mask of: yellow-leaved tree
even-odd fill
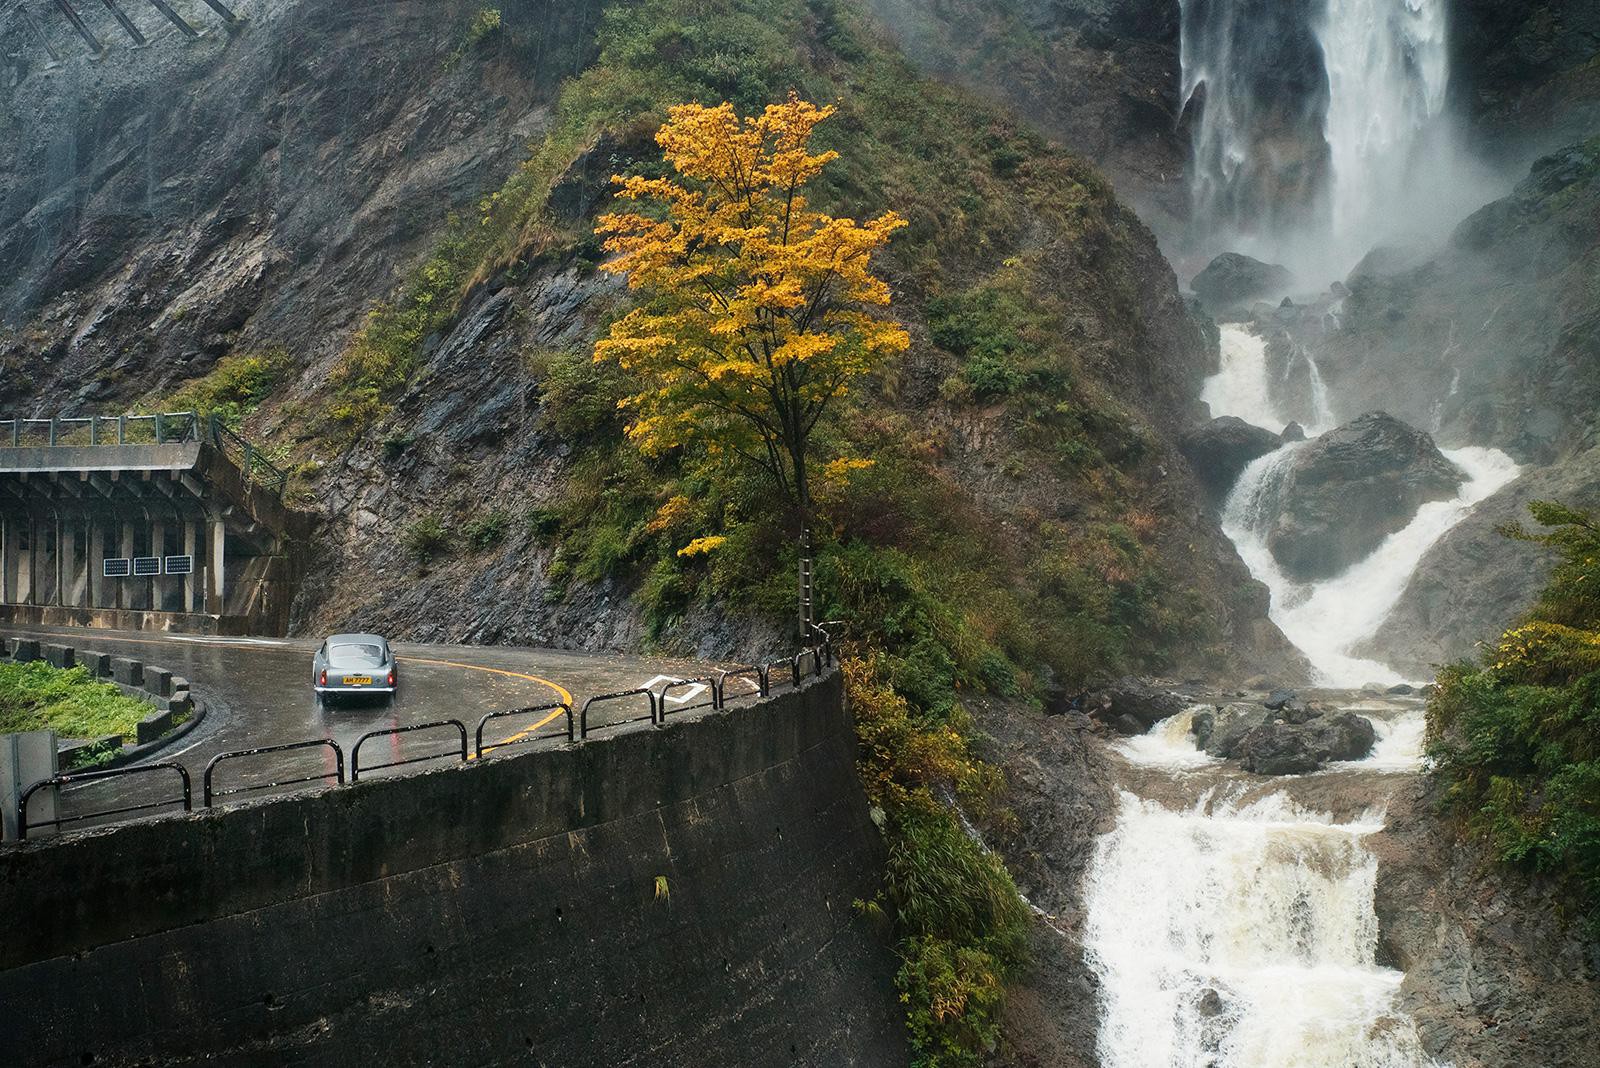
[[[677,105],[656,138],[675,174],[667,177],[617,176],[618,198],[641,208],[604,215],[595,229],[615,256],[604,265],[645,297],[596,344],[595,360],[615,360],[639,381],[640,391],[622,403],[632,414],[627,434],[648,455],[697,442],[713,453],[738,456],[765,469],[793,512],[801,537],[802,575],[801,628],[810,631],[809,602],[805,587],[812,509],[809,475],[814,430],[851,382],[909,344],[907,332],[883,314],[891,300],[888,285],[872,273],[872,257],[905,222],[892,211],[865,223],[813,210],[803,190],[838,153],[811,150],[812,132],[836,110],[791,97],[755,116],[741,118],[732,106]]]

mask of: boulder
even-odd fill
[[[1237,760],[1245,770],[1263,775],[1307,774],[1335,761],[1358,760],[1370,753],[1376,734],[1369,720],[1349,712],[1329,715],[1318,707],[1291,700],[1276,709],[1240,704],[1226,706],[1213,715],[1203,712],[1195,717],[1194,731],[1197,745],[1215,757]]]
[[[1267,545],[1285,574],[1296,581],[1307,582],[1333,577],[1368,556],[1386,537],[1406,527],[1424,503],[1455,497],[1465,475],[1440,452],[1429,435],[1380,412],[1373,411],[1300,447],[1277,489],[1276,514],[1267,533]]]
[[[1225,253],[1216,257],[1192,281],[1191,288],[1206,309],[1216,316],[1236,314],[1248,309],[1254,301],[1279,296],[1293,281],[1293,274],[1286,267],[1266,263],[1238,253]]]
[[[1136,678],[1124,678],[1102,689],[1093,705],[1096,716],[1124,735],[1143,733],[1155,724],[1188,708],[1190,701],[1181,695]]]
[[[1307,440],[1307,435],[1303,426],[1298,421],[1291,421],[1285,427],[1279,439],[1284,443],[1289,443]]]
[[[1180,450],[1190,460],[1202,482],[1216,500],[1225,497],[1246,467],[1253,461],[1278,449],[1283,442],[1278,435],[1233,416],[1223,416],[1185,433],[1179,441]]]

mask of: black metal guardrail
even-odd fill
[[[568,741],[575,740],[574,714],[571,706],[564,702],[550,704],[491,712],[482,717],[477,726],[475,736],[475,758],[482,758],[485,753],[510,746],[523,744],[554,736],[547,734],[542,735],[534,733],[542,726],[542,722],[511,738],[492,743],[486,747],[484,743],[484,729],[492,721],[517,716],[534,716],[544,712],[551,718],[558,714],[564,714],[565,734]]]
[[[181,803],[184,811],[192,811],[192,792],[189,774],[183,766],[169,761],[154,764],[94,771],[59,774],[32,784],[21,795],[18,806],[18,839],[25,840],[30,827],[54,826],[58,828],[65,824],[109,816],[149,810]],[[173,770],[179,775],[182,786],[182,796],[99,811],[30,822],[27,817],[28,804],[34,794],[43,789],[160,771]]]
[[[711,676],[672,680],[656,688],[644,687],[587,697],[575,715],[571,703],[562,702],[491,712],[483,716],[470,740],[467,728],[460,720],[448,719],[372,731],[362,735],[350,750],[347,781],[345,752],[333,739],[321,738],[220,753],[210,759],[203,773],[203,806],[209,808],[228,797],[332,779],[339,785],[358,782],[360,773],[452,758],[460,763],[505,748],[564,736],[569,744],[599,732],[646,722],[662,726],[668,717],[667,698],[674,690],[705,685],[711,697],[674,710],[679,715],[698,709],[726,710],[733,701],[771,696],[774,670],[799,689],[807,676],[820,677],[835,661],[829,641],[765,664],[731,668]],[[97,771],[65,773],[31,784],[22,795],[19,807],[19,838],[25,838],[28,827],[54,826],[182,804],[184,811],[193,811],[189,771],[174,761]],[[25,815],[30,798],[42,789],[160,771],[177,771],[183,786],[182,796],[29,823]],[[214,782],[218,766],[239,760],[324,747],[333,753],[335,765],[332,771],[219,790]],[[452,748],[382,763],[361,765],[361,747],[374,739],[453,727],[460,742]],[[484,741],[488,724],[513,717],[532,717],[540,714],[564,720],[564,731],[538,733],[543,721],[502,741]],[[590,708],[631,698],[644,698],[649,713],[590,725]],[[756,688],[748,693],[730,693],[730,683],[751,682]]]
[[[203,775],[203,805],[208,808],[212,807],[214,799],[266,790],[336,777],[339,784],[345,783],[345,763],[342,749],[331,739],[314,739],[217,754],[208,762]],[[322,747],[331,749],[335,757],[336,771],[218,791],[213,789],[213,776],[216,768],[224,762],[252,757]]]
[[[658,721],[664,722],[667,717],[669,709],[668,695],[677,689],[688,689],[692,692],[672,710],[679,714],[706,707],[718,711],[722,706],[722,694],[718,676],[707,676],[699,678],[677,680],[665,684],[657,691]],[[693,687],[703,687],[710,696],[708,700],[693,702]]]
[[[588,721],[590,708],[597,704],[622,700],[630,697],[643,696],[648,699],[650,709],[648,717],[638,716],[606,724],[607,728],[645,721],[647,717],[652,724],[659,722],[659,703],[655,691],[649,688],[638,688],[593,696],[586,699],[581,707],[579,737],[586,738],[590,732]]]
[[[769,677],[764,667],[757,666],[726,670],[718,675],[718,684],[721,706],[725,708],[731,700],[753,697],[763,698],[770,695]],[[729,682],[737,682],[742,679],[753,681],[756,688],[750,692],[728,694]]]
[[[368,765],[364,770],[373,771],[453,757],[464,763],[469,759],[468,736],[467,728],[458,719],[443,720],[379,730],[366,733],[359,738],[352,749],[351,764],[351,783],[357,782],[361,771],[360,752],[363,744],[375,738],[396,736],[419,731],[453,727],[459,732],[459,748],[377,764]]]

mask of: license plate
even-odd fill
[[[369,676],[345,676],[342,680],[343,685],[349,686],[362,685],[370,685],[373,679]]]

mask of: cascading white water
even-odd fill
[[[1377,864],[1361,837],[1382,828],[1377,817],[1344,824],[1302,809],[1281,793],[1243,807],[1209,797],[1179,812],[1123,792],[1116,829],[1099,841],[1087,882],[1086,956],[1101,980],[1100,1060],[1106,1068],[1426,1068],[1432,1064],[1420,1048],[1414,1024],[1394,1007],[1402,974],[1374,963],[1378,930],[1373,901]]]
[[[1203,383],[1201,400],[1209,406],[1213,418],[1229,414],[1279,434],[1295,416],[1281,409],[1274,397],[1267,364],[1266,340],[1241,324],[1224,324],[1220,326],[1221,342],[1219,371]],[[1311,413],[1301,418],[1307,434],[1319,434],[1335,427],[1335,422],[1327,390],[1314,359],[1302,350],[1295,358],[1305,365],[1310,384]],[[1285,369],[1286,375],[1295,369],[1292,361]]]
[[[1252,574],[1272,591],[1270,617],[1311,662],[1324,686],[1359,686],[1371,683],[1392,684],[1410,680],[1377,661],[1352,655],[1352,650],[1377,630],[1399,599],[1423,555],[1478,503],[1514,479],[1520,471],[1515,462],[1498,450],[1472,447],[1443,451],[1467,476],[1457,498],[1425,504],[1407,526],[1384,540],[1370,556],[1332,579],[1304,585],[1285,577],[1267,546],[1267,534],[1277,514],[1278,499],[1296,454],[1309,443],[1291,443],[1253,462],[1240,476],[1223,508],[1222,526]],[[1214,416],[1231,415],[1278,432],[1285,422],[1270,398],[1264,341],[1242,326],[1222,327],[1222,355],[1220,372],[1207,380],[1201,394]],[[1327,423],[1310,429],[1313,434],[1332,428],[1325,390],[1312,363],[1313,396]]]
[[[1443,451],[1468,477],[1456,498],[1424,504],[1406,527],[1385,539],[1372,554],[1336,577],[1317,583],[1297,584],[1284,575],[1267,546],[1267,533],[1277,514],[1275,501],[1296,454],[1309,443],[1294,443],[1253,462],[1241,476],[1223,509],[1222,526],[1254,577],[1268,586],[1272,595],[1271,618],[1311,662],[1324,686],[1354,686],[1413,682],[1382,663],[1352,655],[1351,650],[1375,632],[1393,608],[1426,552],[1478,503],[1517,477],[1519,467],[1499,450],[1472,447]]]

